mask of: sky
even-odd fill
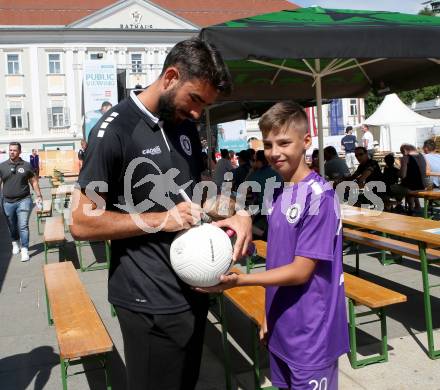
[[[416,14],[425,7],[422,3],[427,0],[288,0],[300,6],[305,7],[316,5],[326,8],[337,8],[371,10],[394,11],[406,13]]]

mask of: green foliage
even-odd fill
[[[371,92],[369,92],[365,99],[365,118],[367,118],[373,114],[376,110],[377,108],[382,102],[384,98],[383,96],[380,97]]]

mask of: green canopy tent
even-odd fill
[[[380,95],[440,83],[440,18],[405,14],[393,12],[325,9],[318,7],[311,7],[254,16],[204,28],[200,34],[203,39],[215,45],[226,60],[234,81],[234,90],[231,96],[222,98],[222,101],[275,101],[291,99],[300,101],[316,99],[318,118],[318,137],[320,153],[320,169],[323,173],[322,98],[364,97],[371,89]]]

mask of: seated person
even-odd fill
[[[430,183],[433,188],[440,188],[440,154],[435,152],[436,148],[436,143],[431,139],[427,139],[424,143],[423,147],[424,157],[426,161],[426,174],[429,178]]]
[[[319,151],[318,149],[314,149],[311,156],[311,163],[309,168],[319,174],[320,174],[319,169]]]
[[[422,154],[420,154],[414,146],[409,144],[402,144],[400,149],[402,156],[400,159],[400,168],[399,175],[401,179],[401,183],[392,185],[391,190],[392,194],[399,200],[406,198],[408,206],[408,214],[411,215],[414,209],[420,209],[420,204],[418,198],[415,198],[409,194],[412,191],[422,190],[426,188],[426,161]]]
[[[213,177],[214,181],[215,182],[220,192],[222,184],[225,179],[224,178],[225,173],[230,172],[234,169],[233,168],[230,158],[229,153],[227,149],[221,149],[221,157],[218,161],[216,165]]]
[[[370,158],[366,148],[364,147],[355,147],[355,156],[359,163],[359,165],[354,173],[344,179],[339,179],[339,181],[344,181],[342,180],[350,181],[352,180],[358,184],[359,188],[363,189],[367,183],[375,181],[383,182],[383,176],[379,165],[377,161]],[[379,192],[377,188],[373,188],[372,190],[374,194],[382,198],[384,197],[385,193]],[[360,197],[355,205],[359,206],[360,205],[366,202],[365,198]]]
[[[233,175],[233,191],[237,191],[238,188],[241,183],[244,182],[251,168],[251,163],[250,165],[251,157],[248,150],[242,150],[237,154],[238,158],[239,166],[232,171]]]
[[[250,173],[246,179],[246,181],[251,182],[253,181],[258,183],[262,190],[251,194],[253,198],[250,203],[253,204],[258,205],[259,212],[253,217],[253,221],[254,233],[261,239],[267,240],[267,216],[260,214],[263,206],[265,189],[268,182],[268,180],[274,180],[280,184],[275,188],[282,188],[282,179],[278,173],[270,166],[266,158],[263,149],[256,152],[254,167],[254,170]]]
[[[398,184],[399,180],[399,169],[395,165],[395,159],[393,153],[389,153],[384,158],[385,166],[383,170],[383,179],[385,183],[386,187],[386,192],[387,196],[386,203],[386,209],[389,210],[390,206],[389,198],[392,197],[391,186],[395,184]]]
[[[327,146],[324,150],[324,158],[325,162],[324,167],[325,175],[327,180],[335,180],[343,178],[350,176],[350,172],[346,163],[345,160],[340,159],[336,150],[333,146]]]

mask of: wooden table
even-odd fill
[[[434,221],[417,217],[413,217],[385,212],[380,212],[376,210],[362,209],[357,207],[341,205],[341,216],[343,225],[372,230],[383,233],[416,241],[419,248],[423,285],[424,303],[425,319],[427,331],[428,345],[428,354],[431,359],[435,359],[440,357],[440,349],[435,350],[434,344],[431,303],[430,288],[429,281],[428,266],[429,262],[426,255],[426,247],[440,247],[440,221]]]
[[[439,201],[440,199],[440,189],[436,189],[432,190],[410,191],[409,195],[419,198],[423,198],[424,200],[424,218],[428,218],[429,206],[430,203],[434,201]]]

